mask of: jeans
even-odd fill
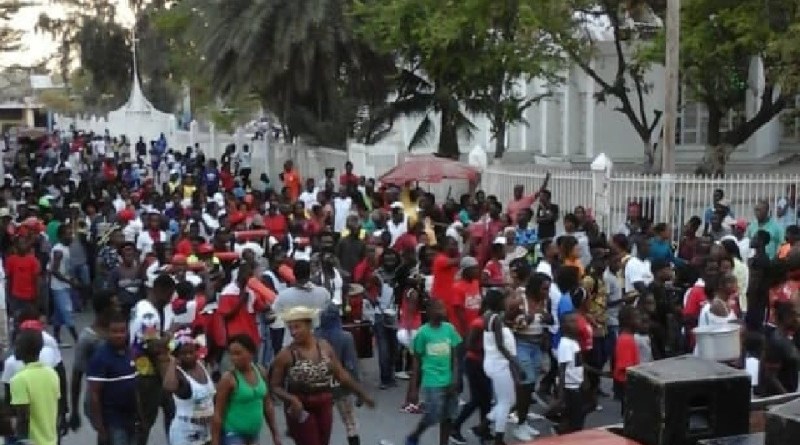
[[[520,366],[525,375],[520,383],[524,385],[530,385],[536,383],[538,376],[538,372],[541,365],[542,355],[541,345],[525,341],[518,341],[517,346],[517,357]]]
[[[605,354],[606,359],[610,362],[610,369],[614,370],[614,355],[616,344],[617,338],[619,334],[619,326],[608,326],[604,344]]]
[[[485,419],[491,408],[492,392],[492,386],[491,381],[485,373],[483,369],[482,359],[477,360],[466,358],[464,366],[466,375],[469,386],[470,394],[470,400],[462,407],[460,412],[454,423],[455,431],[458,431],[463,424],[474,412],[477,408],[479,412],[481,420]]]
[[[393,358],[397,350],[396,330],[392,329],[386,327],[383,321],[384,316],[381,314],[375,314],[374,329],[376,342],[378,350],[378,356],[380,376],[380,383],[386,385],[394,383],[393,364]]]
[[[458,399],[455,393],[450,393],[448,388],[423,388],[421,390],[423,396],[424,406],[424,414],[421,423],[426,428],[430,427],[439,423],[455,419],[458,407]]]
[[[135,431],[120,427],[107,427],[108,437],[108,445],[137,445],[137,440]]]
[[[84,286],[89,286],[91,283],[90,272],[88,264],[80,264],[78,265],[73,265],[71,272],[74,277]],[[78,308],[82,308],[84,302],[82,298],[83,294],[80,290],[74,289],[72,291],[72,299],[74,307]]]
[[[72,312],[73,308],[71,290],[69,287],[64,289],[51,289],[54,309],[53,324],[56,328],[63,326],[74,327],[74,324]]]

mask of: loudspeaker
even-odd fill
[[[800,443],[800,399],[795,401],[773,407],[768,410],[766,414],[765,440],[764,445],[787,445]]]
[[[625,397],[624,435],[645,445],[695,445],[699,440],[748,434],[751,388],[750,378],[747,373],[716,362],[708,361],[689,355],[647,363],[628,369]]]
[[[698,442],[698,445],[764,445],[765,435],[764,433],[755,433],[752,434],[733,436],[712,439],[702,440]]]

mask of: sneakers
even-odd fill
[[[536,429],[529,425],[529,424],[526,423],[520,426],[526,428],[529,434],[533,437],[537,437],[542,434],[541,433],[540,431]]]
[[[394,374],[395,376],[395,378],[402,380],[409,380],[410,378],[410,376],[408,372],[403,371],[399,371]]]
[[[512,436],[517,440],[523,442],[532,441],[533,437],[528,430],[525,425],[515,425],[512,432]]]
[[[455,431],[453,432],[452,432],[449,438],[450,442],[456,445],[464,445],[468,442],[466,440],[459,431]]]

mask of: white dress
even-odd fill
[[[191,388],[191,395],[189,399],[182,399],[173,394],[173,398],[175,406],[175,416],[170,426],[169,433],[169,440],[171,445],[205,445],[211,441],[211,418],[214,413],[214,402],[215,386],[207,370],[200,364],[206,377],[206,383],[200,384],[178,366],[177,370],[185,377]]]

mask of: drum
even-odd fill
[[[349,323],[343,325],[343,329],[351,333],[353,337],[358,358],[361,359],[373,357],[372,326],[371,322],[362,321],[360,322]]]

